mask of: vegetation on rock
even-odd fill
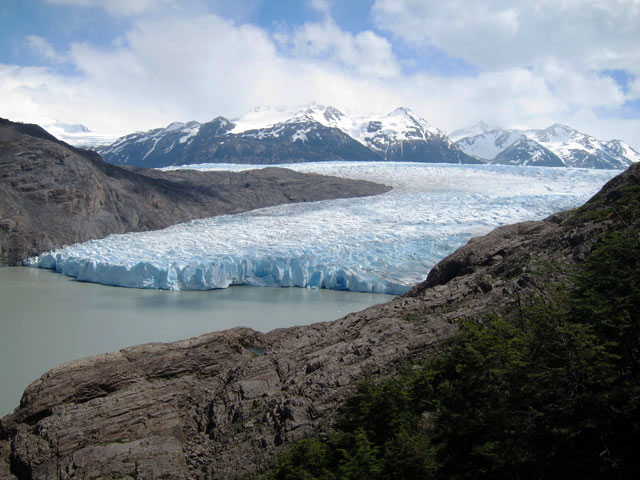
[[[481,322],[464,321],[456,335],[442,343],[437,354],[401,371],[395,378],[362,383],[343,406],[333,433],[299,441],[277,458],[268,471],[254,478],[283,480],[306,479],[441,479],[640,478],[640,460],[635,449],[640,443],[640,239],[637,209],[624,208],[612,215],[617,226],[597,243],[585,261],[568,274],[563,285],[548,285],[546,292],[517,301],[512,311],[487,317]],[[621,199],[626,205],[638,202],[637,188],[626,189]]]

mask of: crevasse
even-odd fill
[[[288,286],[398,294],[424,279],[435,263],[473,236],[485,233],[499,225],[544,217],[556,211],[574,207],[585,201],[618,171],[610,171],[529,167],[369,163],[337,163],[303,164],[288,166],[298,170],[380,182],[395,187],[391,192],[379,196],[276,206],[244,213],[197,220],[158,231],[116,235],[47,252],[28,260],[26,264],[51,269],[84,281],[128,287],[180,290],[202,290],[227,287],[231,285]],[[244,169],[248,166],[200,165],[198,169]]]

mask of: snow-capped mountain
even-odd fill
[[[313,104],[295,107],[258,107],[233,121],[220,116],[207,123],[173,123],[166,127],[132,134],[120,138],[111,145],[96,148],[106,160],[113,163],[152,167],[202,163],[237,163],[270,164],[318,161],[407,161],[433,163],[496,163],[514,165],[538,165],[614,169],[623,169],[640,159],[640,154],[620,140],[602,141],[563,125],[556,124],[544,129],[521,130],[493,128],[483,122],[466,129],[451,132],[455,141],[408,108],[400,107],[384,115],[350,116],[333,107]]]
[[[483,163],[466,155],[442,132],[407,108],[400,107],[385,115],[359,118],[354,121],[352,127],[348,132],[352,136],[377,153],[386,161],[407,161],[437,163]]]
[[[300,107],[259,107],[233,121],[220,117],[203,125],[196,122],[171,124],[167,128],[135,133],[119,139],[109,147],[97,149],[106,160],[113,163],[155,167],[184,164],[205,163],[245,163],[268,164],[337,160],[358,161],[384,160],[389,161],[413,161],[435,163],[482,163],[466,155],[451,142],[446,135],[406,108],[399,108],[384,116],[350,117],[332,107],[313,104]]]
[[[640,161],[640,153],[634,150],[631,146],[624,142],[620,140],[615,139],[608,142],[606,142],[606,146],[611,150],[625,157],[631,161],[631,162],[635,163]]]
[[[543,130],[530,130],[523,132],[529,137],[548,148],[561,158],[566,166],[585,168],[605,168],[618,169],[628,167],[632,162],[631,160],[608,147],[607,143],[586,134],[577,131],[567,126],[559,124],[555,124]]]
[[[556,124],[544,129],[519,130],[515,129],[496,129],[458,140],[455,144],[467,154],[483,160],[489,163],[504,162],[507,157],[509,164],[531,165],[545,157],[547,161],[553,164],[557,164],[556,160],[546,154],[542,148],[549,151],[561,160],[561,166],[587,168],[622,169],[628,167],[631,163],[640,159],[640,155],[628,145],[618,140],[604,142],[564,125]],[[510,151],[508,155],[501,156],[504,152],[524,138],[529,141]],[[528,154],[529,150],[539,152],[539,156],[534,159]]]
[[[551,151],[539,143],[523,135],[516,141],[509,146],[492,159],[489,163],[504,165],[539,166],[554,167],[564,167],[565,165],[561,159]]]
[[[93,132],[87,127],[81,124],[71,124],[58,121],[46,121],[42,123],[43,128],[57,138],[77,147],[82,147],[102,145],[108,145],[114,142],[118,136],[108,134],[104,134]]]
[[[251,129],[238,128],[238,124],[220,116],[209,122],[201,124],[196,122],[174,123],[165,128],[135,133],[121,138],[108,147],[96,149],[105,159],[112,163],[151,167],[204,163],[227,163],[264,164],[295,163],[309,161],[351,160],[363,161],[380,160],[376,154],[337,128],[325,126],[310,117],[296,116],[285,121],[268,125],[256,118],[240,124]]]
[[[154,129],[146,132],[136,132],[120,138],[107,147],[103,147],[96,149],[105,159],[114,163],[141,166],[152,166],[159,161],[170,165],[183,158],[184,152],[200,133],[203,125],[194,121],[186,123],[176,122],[172,123],[165,128]],[[224,132],[228,130],[229,122],[221,118],[209,122],[207,132],[214,132],[214,139],[218,132]]]
[[[480,135],[489,131],[498,129],[497,128],[490,126],[483,121],[481,121],[476,124],[470,127],[455,130],[449,133],[448,136],[451,140],[451,141],[456,142],[461,139],[478,135]]]
[[[457,140],[456,145],[467,154],[486,161],[492,160],[506,149],[525,136],[523,133],[513,130],[492,129],[479,134]]]
[[[238,118],[232,120],[235,126],[230,133],[239,134],[251,130],[263,130],[288,121],[293,123],[316,122],[330,128],[337,128],[347,133],[352,127],[352,120],[342,112],[330,106],[324,106],[314,102],[308,105],[291,107],[282,107],[260,106]]]
[[[443,133],[406,107],[400,107],[385,115],[373,115],[351,117],[333,107],[313,103],[307,106],[288,108],[259,107],[234,121],[236,125],[231,133],[247,135],[251,128],[264,138],[274,128],[276,132],[285,125],[292,124],[300,125],[317,123],[329,128],[337,128],[373,151],[386,161],[411,161],[435,163],[480,163],[462,154]]]

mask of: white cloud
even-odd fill
[[[333,2],[330,0],[307,0],[310,7],[328,16],[330,13],[331,7]]]
[[[39,36],[33,35],[28,35],[25,40],[25,46],[28,50],[46,60],[56,62],[64,61],[64,56],[58,55],[53,46],[45,39]]]
[[[0,116],[22,121],[53,119],[69,123],[81,123],[98,132],[122,134],[166,125],[172,121],[209,120],[217,115],[236,116],[259,104],[293,105],[316,101],[353,112],[386,112],[400,105],[409,106],[442,130],[449,130],[483,119],[493,124],[543,127],[555,122],[562,122],[604,138],[620,137],[640,149],[638,121],[603,119],[593,113],[599,108],[616,109],[633,94],[623,94],[619,84],[590,67],[589,62],[613,66],[623,61],[630,64],[635,57],[633,51],[593,50],[590,57],[577,60],[554,55],[538,56],[528,65],[513,64],[486,69],[473,76],[448,77],[423,72],[404,74],[389,40],[374,32],[366,31],[355,34],[342,30],[329,16],[318,23],[309,23],[291,31],[274,34],[250,24],[239,25],[214,15],[155,16],[134,18],[121,43],[102,48],[86,42],[71,44],[64,58],[78,73],[66,76],[48,69],[0,65]],[[507,13],[501,20],[505,36],[520,28],[520,17]],[[57,54],[46,39],[26,40],[44,56]],[[640,88],[636,77],[629,89],[637,96]]]
[[[295,31],[291,39],[295,53],[300,57],[310,57],[318,59],[327,59],[352,69],[363,75],[378,77],[390,77],[400,74],[400,68],[392,50],[391,44],[384,38],[371,31],[360,32],[356,35],[341,30],[329,16],[322,23],[308,23]]]
[[[561,59],[587,57],[592,57],[595,52],[604,50],[618,52],[623,56],[630,52],[637,52],[640,44],[640,2],[636,0],[487,0],[482,2],[466,0],[432,1],[415,0],[376,0],[373,10],[374,19],[379,28],[386,30],[414,45],[436,47],[455,57],[463,59],[472,64],[487,69],[495,69],[513,66],[531,65],[541,57],[553,56]],[[621,64],[615,68],[628,68],[628,64]]]

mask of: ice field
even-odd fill
[[[619,172],[560,168],[396,163],[377,162],[373,163],[334,162],[284,165],[296,170],[378,182],[392,186],[394,190],[379,196],[285,205],[189,222],[158,231],[112,235],[104,239],[68,246],[30,259],[27,264],[50,269],[86,281],[118,286],[183,290],[201,290],[227,287],[231,285],[290,286],[398,294],[425,279],[429,270],[440,260],[474,236],[486,233],[497,226],[526,220],[541,219],[557,211],[572,208],[583,203]],[[240,170],[264,166],[206,164],[185,167],[203,170]]]

